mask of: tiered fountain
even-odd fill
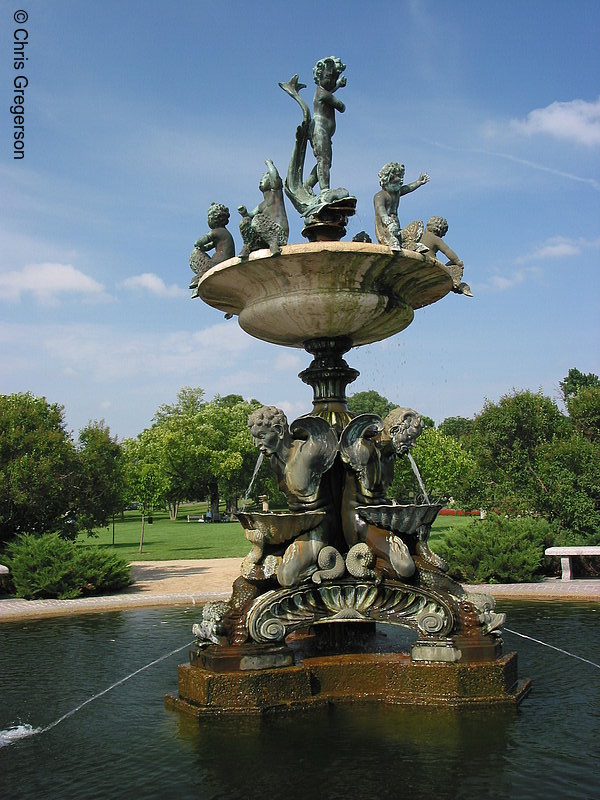
[[[405,186],[403,164],[387,163],[379,173],[381,189],[374,197],[376,245],[364,231],[351,242],[341,242],[357,201],[345,188],[330,188],[331,145],[336,113],[345,111],[335,92],[345,85],[344,64],[334,56],[320,60],[313,70],[316,87],[313,115],[301,96],[298,75],[280,86],[301,106],[302,114],[284,186],[271,160],[259,185],[265,199],[251,212],[240,206],[243,248],[238,258],[227,226],[229,210],[213,203],[208,213],[210,232],[197,241],[191,258],[193,295],[237,319],[245,332],[273,344],[306,349],[314,359],[299,377],[314,389],[313,411],[288,425],[284,412],[270,405],[258,409],[249,419],[252,438],[271,464],[290,511],[238,513],[252,549],[243,562],[228,603],[208,603],[194,631],[198,639],[187,664],[179,667],[179,697],[167,697],[167,705],[192,714],[258,711],[362,700],[430,704],[517,703],[530,685],[518,679],[516,653],[503,656],[500,630],[505,615],[496,613],[492,597],[467,592],[447,574],[447,564],[428,547],[430,528],[442,504],[397,505],[385,497],[393,478],[395,459],[405,457],[423,428],[419,414],[408,408],[395,409],[383,420],[373,414],[352,415],[347,409],[345,389],[359,374],[342,358],[353,346],[380,341],[403,330],[412,322],[415,310],[440,300],[451,291],[470,296],[469,286],[462,282],[463,264],[443,240],[448,224],[439,216],[401,228],[397,215],[399,198],[429,181],[426,174]],[[381,647],[380,628],[384,624],[412,629],[414,642],[404,652],[390,652]],[[304,219],[307,243],[287,245],[288,225],[282,189]],[[309,141],[318,163],[305,180],[304,163]],[[444,265],[434,257],[440,250],[450,260]]]

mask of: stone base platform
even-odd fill
[[[300,665],[257,670],[218,672],[187,664],[178,667],[179,696],[166,695],[165,706],[195,717],[214,714],[257,714],[274,711],[307,708],[331,703],[374,702],[434,706],[448,706],[517,705],[531,689],[530,679],[519,680],[517,672],[517,653],[511,653],[489,662],[467,663],[443,663],[413,662],[406,653],[332,655],[304,658]]]

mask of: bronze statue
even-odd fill
[[[417,412],[410,408],[396,407],[388,414],[383,422],[384,430],[386,431],[394,449],[398,457],[406,455],[415,444],[424,427],[423,422],[420,416]]]
[[[431,216],[426,225],[425,230],[420,242],[429,248],[429,255],[435,258],[438,251],[441,251],[448,259],[446,266],[450,271],[453,281],[453,292],[472,296],[470,288],[468,284],[462,281],[463,273],[463,263],[456,254],[443,240],[448,230],[448,224],[446,218],[439,216]]]
[[[334,92],[339,88],[346,86],[346,77],[341,74],[346,68],[339,58],[332,56],[318,60],[313,69],[314,80],[317,85],[315,92],[313,104],[313,117],[309,133],[310,141],[317,163],[306,180],[305,185],[311,192],[318,181],[321,192],[330,188],[330,172],[332,160],[332,138],[336,128],[335,111],[342,113],[346,110],[344,103],[334,96]]]
[[[212,202],[208,209],[207,220],[210,231],[196,241],[190,257],[190,267],[196,273],[188,288],[193,289],[192,297],[198,297],[198,282],[202,275],[213,266],[235,256],[235,246],[233,238],[226,228],[230,217],[229,210],[225,205]],[[212,257],[206,253],[213,248],[215,251]]]
[[[332,137],[336,129],[335,112],[344,112],[345,106],[334,94],[337,89],[346,85],[346,79],[342,74],[346,67],[335,55],[318,60],[313,69],[314,80],[317,85],[314,97],[312,118],[309,107],[299,93],[306,85],[299,82],[297,73],[288,81],[279,83],[280,87],[300,105],[302,112],[302,122],[297,129],[295,142],[285,182],[285,191],[296,209],[304,218],[307,227],[303,233],[311,241],[320,240],[338,240],[344,235],[348,216],[355,214],[356,200],[344,187],[332,189],[330,185],[330,176],[332,157]],[[303,177],[307,143],[310,142],[317,162],[307,178]],[[320,191],[317,197],[313,190],[318,182]]]
[[[266,159],[267,170],[260,180],[259,188],[263,194],[264,200],[252,211],[248,212],[245,206],[239,206],[238,210],[242,217],[240,224],[240,230],[244,244],[239,258],[247,258],[251,252],[264,248],[268,246],[272,255],[280,255],[281,247],[287,244],[289,233],[289,226],[285,208],[283,193],[283,182],[272,160]]]
[[[404,231],[401,227],[398,216],[398,209],[400,198],[406,194],[412,192],[429,181],[428,173],[421,173],[418,179],[410,184],[404,185],[405,166],[397,162],[389,162],[384,165],[379,172],[379,178],[381,189],[374,197],[375,221],[375,231],[378,242],[394,249],[410,249],[422,252],[426,250],[425,246],[419,244],[420,235],[418,223],[416,228],[414,223]],[[420,223],[420,230],[422,233],[422,223]]]
[[[353,419],[343,431],[340,442],[340,456],[347,467],[342,498],[341,514],[344,537],[351,551],[360,543],[366,544],[376,558],[376,570],[386,576],[406,578],[414,574],[415,565],[406,544],[400,536],[380,526],[377,521],[368,520],[360,511],[360,506],[390,507],[385,495],[393,479],[394,465],[394,449],[380,418],[372,414],[362,414]]]
[[[248,421],[252,438],[263,454],[269,457],[280,490],[286,495],[290,512],[302,514],[307,512],[304,532],[296,536],[286,548],[276,568],[277,581],[283,586],[291,586],[308,577],[317,569],[317,558],[322,548],[331,542],[336,523],[329,486],[322,478],[332,466],[337,454],[337,437],[328,423],[321,418],[307,416],[294,421],[289,428],[284,412],[272,406],[264,406],[251,414]],[[311,520],[312,512],[325,511],[330,512],[319,519],[315,527]]]

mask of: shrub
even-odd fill
[[[10,571],[17,598],[40,599],[47,598],[70,599],[86,595],[93,595],[121,589],[130,584],[130,568],[126,562],[113,554],[92,549],[82,549],[72,542],[62,539],[57,533],[38,536],[23,534],[14,539],[7,547],[4,559]]]
[[[542,575],[546,566],[544,559],[544,549],[552,544],[555,537],[554,528],[545,519],[528,517],[513,519],[508,519],[498,515],[488,515],[485,521],[475,521],[463,528],[454,530],[435,548],[449,564],[451,575],[457,579],[472,583],[502,582],[506,583],[529,582],[537,579]]]

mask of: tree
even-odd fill
[[[423,430],[412,451],[413,458],[421,475],[428,496],[432,501],[452,497],[460,504],[467,493],[467,489],[473,478],[475,462],[472,456],[453,438],[429,426]],[[408,500],[411,492],[417,496],[422,493],[408,459],[402,459],[397,463],[391,495],[399,499]]]
[[[468,442],[474,426],[474,420],[460,416],[450,417],[443,420],[438,427],[438,430],[445,435],[462,442]]]
[[[355,414],[369,413],[378,415],[382,419],[386,417],[392,409],[398,406],[374,390],[369,390],[356,393],[348,397],[347,404],[349,410]]]
[[[188,412],[165,417],[143,433],[145,447],[156,467],[160,471],[165,500],[167,504],[171,521],[176,520],[180,503],[186,499],[195,499],[203,496],[207,493],[209,477],[206,449],[200,437],[198,428],[201,411],[189,413]]]
[[[571,368],[564,380],[559,383],[562,398],[565,405],[568,405],[568,400],[579,392],[580,389],[597,386],[600,386],[600,378],[593,373],[583,373],[576,368]]]
[[[600,544],[600,443],[591,441],[576,432],[564,439],[556,439],[540,447],[537,454],[536,471],[539,478],[536,509],[552,521],[558,522],[563,531],[588,544]]]
[[[600,443],[600,384],[596,385],[590,385],[579,389],[575,394],[570,396],[567,401],[567,406],[570,417],[574,427],[580,434],[592,442]]]
[[[502,507],[517,511],[532,510],[535,506],[542,480],[537,470],[538,449],[543,445],[569,434],[570,427],[568,420],[559,410],[553,401],[539,392],[515,391],[504,396],[496,404],[486,401],[482,412],[475,418],[469,450],[476,460],[476,478],[470,502],[477,507]]]
[[[179,390],[175,404],[162,404],[155,413],[153,420],[156,424],[175,417],[191,417],[197,413],[204,407],[205,403],[203,399],[205,392],[201,387],[192,387],[186,386]]]
[[[28,392],[0,396],[0,541],[6,541],[19,533],[30,533],[38,535],[48,532],[59,532],[64,538],[74,538],[76,534],[77,484],[78,460],[71,438],[65,429],[62,406],[48,403],[45,398],[37,398]]]
[[[144,432],[136,439],[126,439],[123,443],[123,453],[125,469],[126,493],[129,500],[140,504],[142,512],[139,553],[142,553],[145,528],[146,514],[164,499],[165,487],[160,467],[155,457],[152,446]]]
[[[78,487],[79,525],[90,533],[94,527],[104,526],[113,515],[123,507],[124,476],[121,449],[116,439],[111,437],[109,429],[102,420],[91,422],[80,431],[78,438]]]
[[[206,404],[199,417],[198,433],[206,452],[209,476],[209,487],[212,519],[219,519],[219,508],[221,493],[230,499],[232,507],[236,507],[238,495],[244,491],[250,480],[258,454],[251,438],[247,423],[249,414],[262,404],[255,400],[247,401],[240,400],[238,396],[230,396],[223,398],[217,395],[211,402]]]

